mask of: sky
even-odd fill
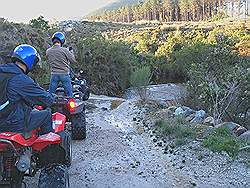
[[[46,20],[53,21],[57,20],[58,21],[81,18],[82,17],[93,11],[106,5],[115,0],[2,0],[0,8],[0,17],[4,18],[10,21],[17,22],[22,22],[26,23],[30,20],[39,16],[42,15],[44,16]]]

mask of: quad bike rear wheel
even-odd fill
[[[64,165],[52,165],[54,166],[50,166],[43,168],[40,174],[38,186],[40,188],[69,188],[69,179],[68,168]]]
[[[82,98],[83,102],[84,101],[88,100],[90,96],[90,92],[88,91],[87,90]]]
[[[78,114],[73,115],[72,118],[71,124],[72,138],[74,140],[82,140],[86,138],[86,122],[85,113],[84,111]]]
[[[72,158],[72,148],[71,137],[71,133],[67,131],[64,133],[66,134],[64,142],[65,146],[66,154],[65,159],[65,163],[67,167],[70,167],[71,166]]]

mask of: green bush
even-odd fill
[[[39,17],[35,19],[31,19],[30,22],[30,26],[37,29],[41,29],[41,30],[45,31],[49,30],[50,26],[49,25],[49,21],[46,21],[43,16],[39,16]]]
[[[247,144],[238,138],[233,135],[232,134],[230,130],[226,128],[217,128],[219,129],[215,129],[215,131],[203,141],[203,145],[208,148],[215,152],[220,152],[224,151],[228,153],[231,157],[236,157],[239,151],[240,147],[244,146]]]
[[[188,45],[177,53],[176,54],[176,62],[183,65],[185,71],[184,71],[188,78],[187,86],[190,96],[192,96],[189,101],[191,105],[197,108],[202,108],[207,110],[218,120],[228,120],[246,124],[249,119],[246,114],[250,105],[249,97],[247,97],[249,89],[249,84],[247,84],[247,79],[249,75],[248,68],[249,61],[247,58],[241,57],[235,52],[225,45],[219,44],[211,44],[198,43],[194,44]]]
[[[170,138],[175,140],[175,144],[178,145],[182,145],[193,139],[197,136],[198,130],[196,127],[191,126],[189,122],[187,122],[184,118],[180,117],[176,117],[178,118],[170,118],[165,120],[161,120],[157,122],[156,123],[156,129],[157,133],[164,137],[166,136]]]
[[[128,45],[123,42],[117,41],[113,41],[106,39],[101,36],[96,35],[96,36],[80,38],[76,43],[77,49],[77,57],[78,63],[76,67],[78,69],[83,69],[86,73],[86,78],[91,81],[92,88],[96,94],[97,93],[112,95],[117,95],[126,89],[129,85],[129,77],[132,65],[136,61],[136,57],[131,51]]]
[[[149,84],[152,76],[150,67],[146,66],[139,68],[137,68],[131,73],[130,78],[130,83],[132,87],[134,87],[140,97],[140,98],[142,101],[146,101],[148,98],[148,94],[147,87]]]

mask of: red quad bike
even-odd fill
[[[69,179],[67,166],[68,168],[71,163],[71,135],[64,131],[65,127],[66,117],[59,113],[54,113],[52,117],[53,123],[54,133],[51,132],[44,135],[38,135],[39,130],[35,130],[27,134],[8,132],[0,133],[0,187],[20,188],[25,184],[23,181],[25,176],[34,177],[37,171],[41,170],[38,187],[41,188],[62,188],[69,187]]]

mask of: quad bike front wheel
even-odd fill
[[[40,174],[38,186],[40,188],[69,188],[69,177],[68,170],[67,166],[63,165],[52,165],[54,166],[50,166],[43,168]]]
[[[72,118],[71,125],[72,139],[75,140],[82,140],[86,138],[86,120],[84,111],[78,114],[73,115]]]

